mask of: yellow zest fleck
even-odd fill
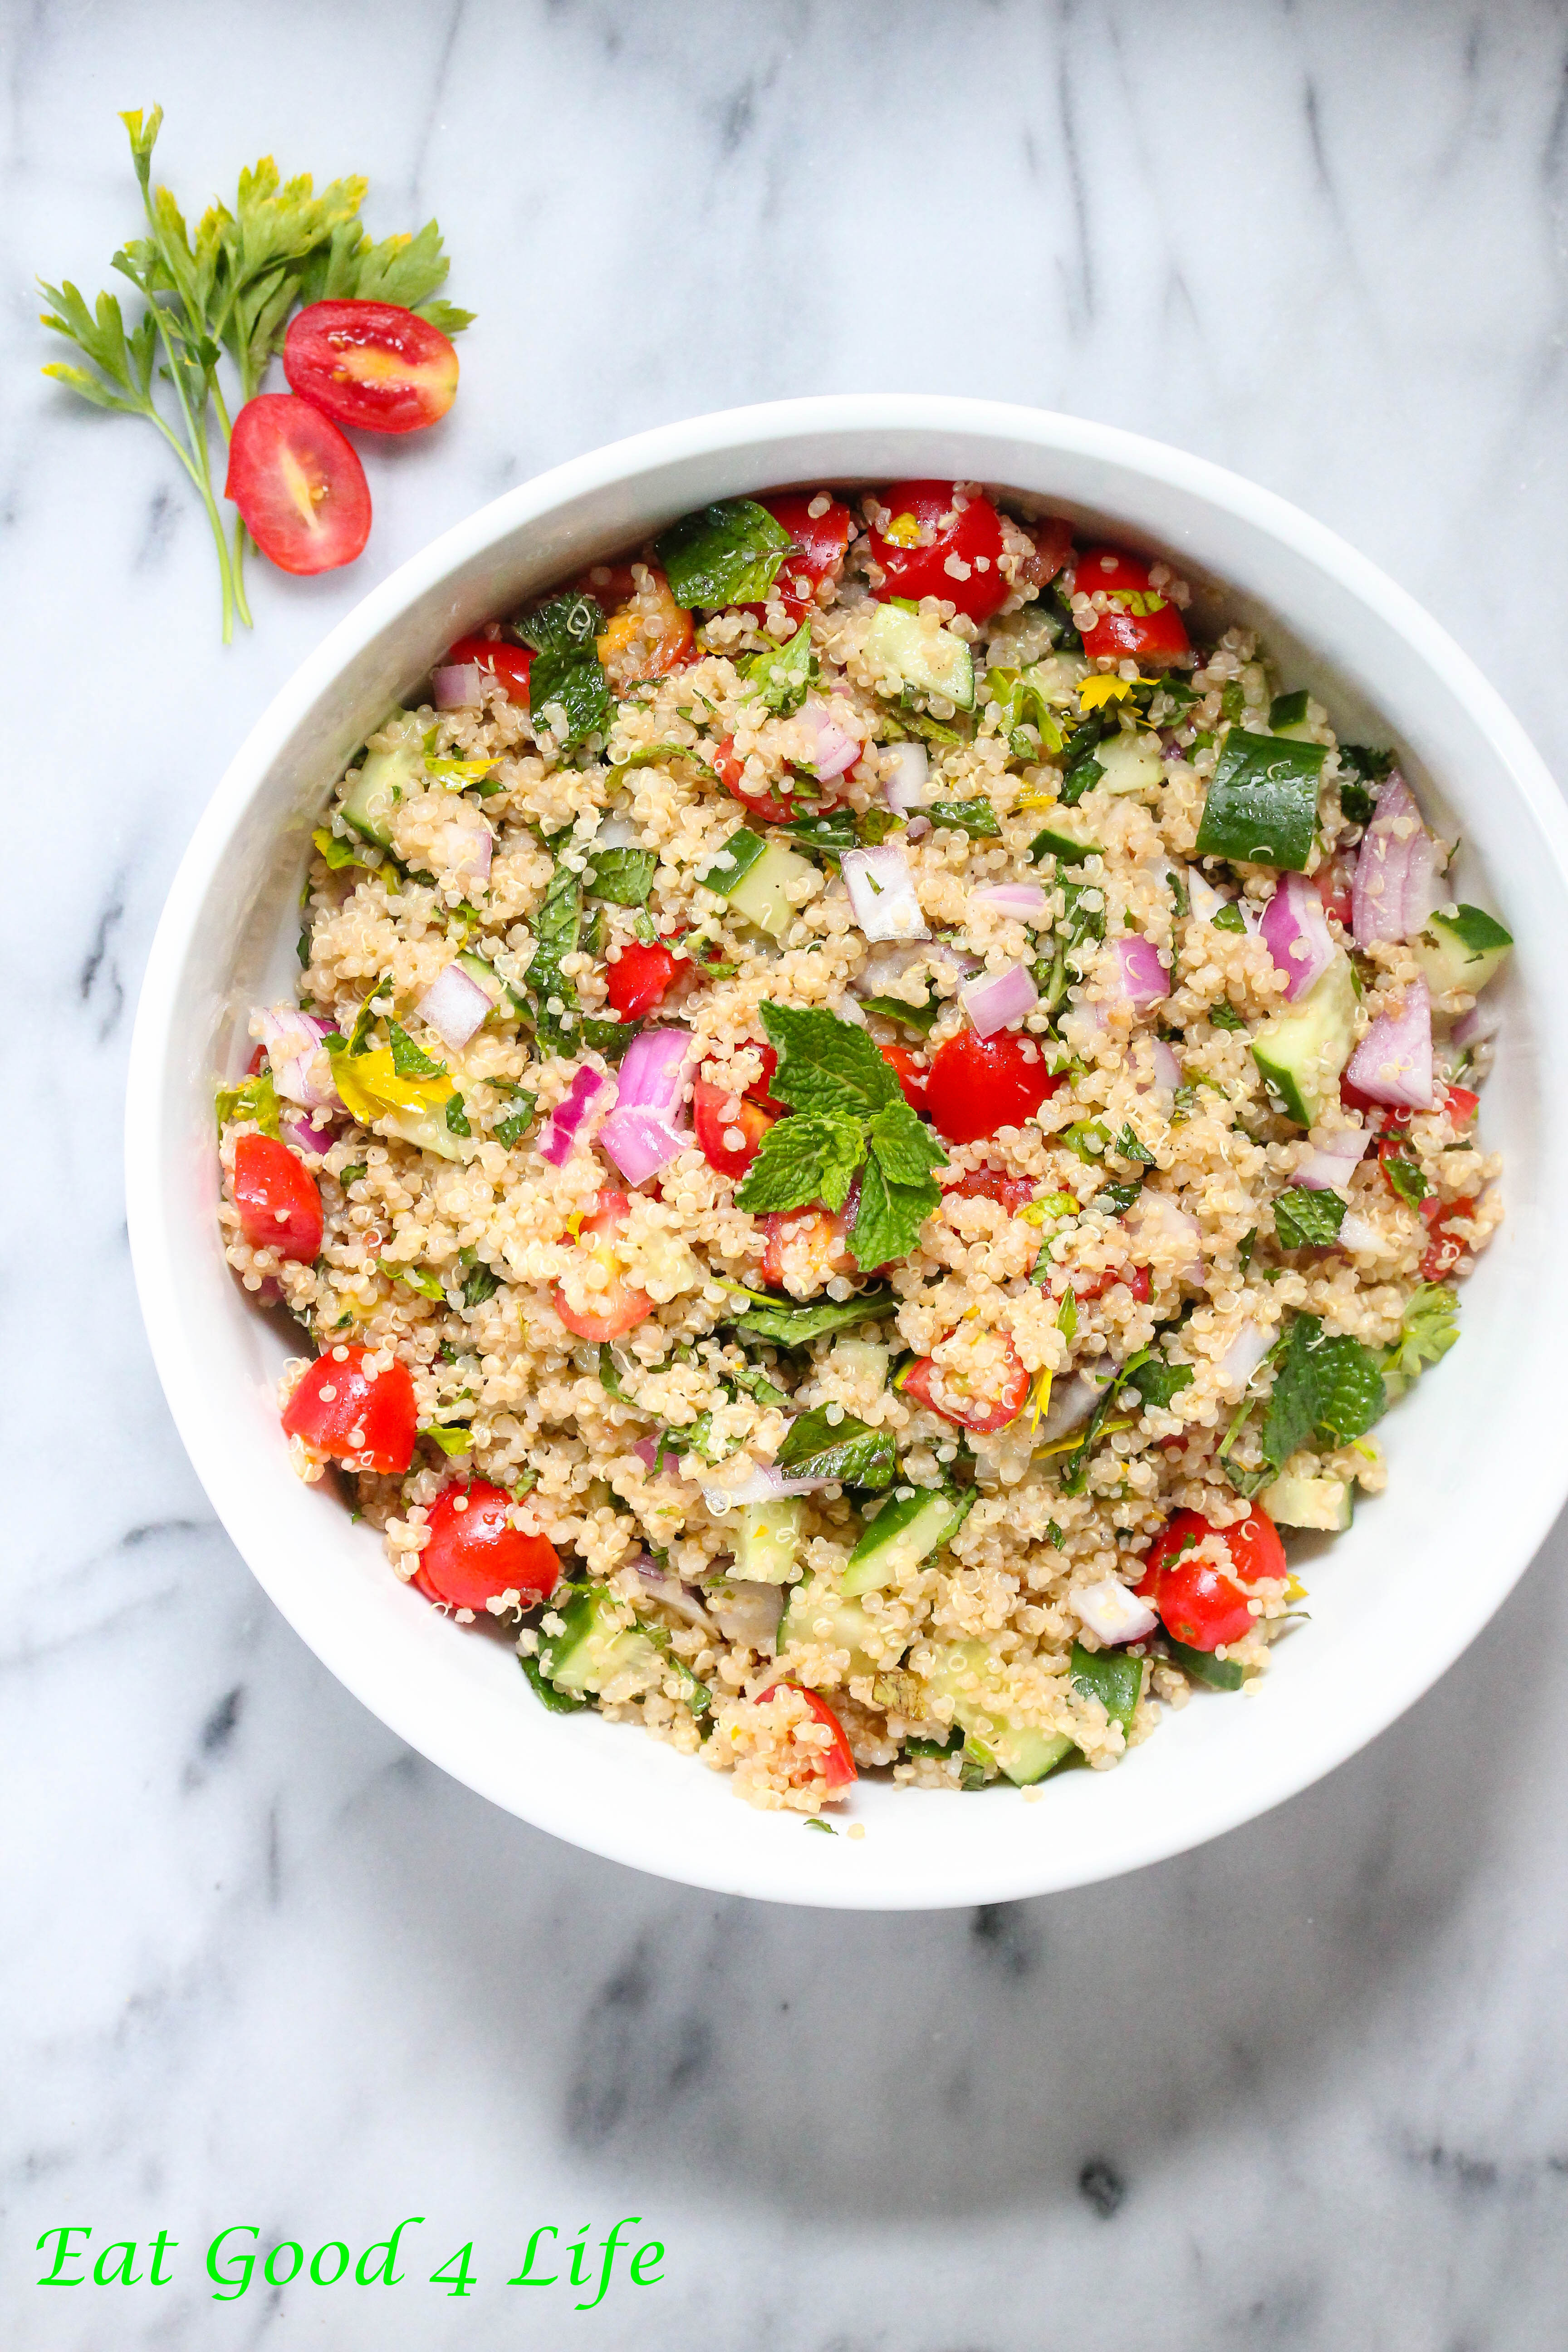
[[[1036,1378],[1031,1391],[1029,1427],[1032,1434],[1037,1427],[1042,1417],[1048,1410],[1053,1377],[1049,1367],[1042,1369]]]
[[[1058,796],[1054,793],[1038,793],[1021,795],[1017,803],[1018,809],[1032,809],[1047,808],[1057,805]]]
[[[1375,1463],[1380,1459],[1380,1451],[1376,1445],[1364,1440],[1352,1441],[1352,1450],[1368,1461]]]
[[[892,520],[881,535],[885,541],[902,547],[919,544],[921,527],[914,514],[907,511]]]
[[[1132,691],[1131,683],[1110,673],[1084,678],[1079,688],[1079,709],[1086,711],[1100,708],[1109,703],[1129,698]]]
[[[1292,1574],[1288,1579],[1283,1598],[1293,1603],[1308,1597],[1308,1589],[1296,1575]]]
[[[584,1212],[574,1212],[566,1220],[566,1229],[574,1244],[577,1241],[584,1218]]]
[[[1082,1431],[1035,1451],[1033,1457],[1037,1461],[1047,1459],[1056,1454],[1076,1449],[1082,1442]],[[1098,1433],[1098,1438],[1104,1438],[1133,1427],[1135,1423],[1131,1418],[1107,1421]]]
[[[1020,1219],[1032,1226],[1039,1226],[1065,1216],[1076,1216],[1079,1212],[1080,1205],[1076,1199],[1065,1194],[1045,1195],[1026,1203],[1016,1213]]]

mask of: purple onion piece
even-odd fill
[[[482,701],[483,671],[479,664],[443,666],[432,673],[432,699],[436,709],[446,710],[479,707]]]
[[[270,1008],[257,1008],[250,1016],[250,1034],[263,1044],[278,1094],[306,1109],[324,1108],[341,1112],[346,1110],[331,1076],[329,1059],[321,1044],[332,1024],[288,1003]]]
[[[460,1050],[478,1031],[493,1010],[496,1001],[456,961],[447,964],[418,1001],[416,1010],[420,1017],[436,1030],[448,1048]]]
[[[1120,976],[1120,992],[1135,1013],[1142,1013],[1169,996],[1171,976],[1159,959],[1158,951],[1151,941],[1138,934],[1127,934],[1112,942]]]
[[[596,1139],[631,1186],[640,1185],[677,1159],[694,1141],[690,1132],[674,1128],[650,1111],[628,1108],[622,1102],[602,1124]]]
[[[959,991],[959,1000],[976,1034],[984,1039],[1010,1027],[1026,1017],[1038,1004],[1038,992],[1027,965],[1013,962],[998,972],[989,972],[964,984]]]
[[[1303,875],[1292,871],[1285,875],[1261,917],[1260,936],[1276,966],[1287,980],[1287,999],[1293,1002],[1313,984],[1332,961],[1336,952],[1318,892]]]
[[[1351,1059],[1345,1074],[1352,1084],[1374,1101],[1394,1107],[1419,1109],[1431,1108],[1434,1098],[1433,1044],[1429,996],[1426,981],[1417,979],[1405,985],[1402,1008],[1397,1015],[1384,1014],[1375,1019]]]
[[[1405,940],[1423,926],[1442,898],[1436,892],[1438,849],[1422,824],[1419,808],[1399,771],[1392,771],[1379,792],[1375,812],[1360,845],[1352,882],[1352,933],[1358,946]]]
[[[590,1109],[613,1083],[601,1073],[588,1066],[577,1070],[566,1097],[552,1114],[539,1149],[542,1157],[552,1166],[562,1167],[569,1157],[575,1137]]]

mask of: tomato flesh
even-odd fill
[[[762,1064],[761,1074],[744,1090],[746,1099],[757,1102],[776,1114],[784,1108],[773,1099],[771,1093],[772,1081],[778,1066],[778,1053],[772,1045],[753,1039],[746,1041],[747,1046],[760,1056]]]
[[[1102,545],[1081,551],[1075,565],[1076,593],[1105,593],[1113,601],[1081,636],[1085,654],[1092,659],[1107,657],[1165,663],[1190,651],[1190,641],[1179,609],[1150,586],[1150,564],[1142,559]]]
[[[468,1486],[447,1487],[427,1511],[428,1538],[411,1582],[431,1601],[480,1612],[489,1601],[515,1590],[529,1602],[546,1600],[561,1578],[561,1562],[554,1549],[543,1536],[525,1534],[509,1523],[510,1496],[493,1485],[477,1479]]]
[[[848,509],[836,500],[818,517],[809,513],[816,493],[777,493],[758,501],[790,535],[793,546],[784,558],[771,591],[796,625],[816,604],[816,590],[824,580],[838,578],[853,530],[853,518]],[[737,607],[761,620],[766,617],[765,602]]]
[[[991,1139],[1005,1126],[1021,1127],[1063,1081],[1062,1075],[1049,1072],[1037,1046],[1007,1033],[983,1040],[968,1030],[946,1041],[932,1056],[925,1087],[924,1109],[946,1141],[960,1145]]]
[[[1000,1337],[1005,1351],[999,1376],[992,1367],[984,1384],[968,1377],[962,1369],[936,1363],[931,1356],[920,1359],[903,1377],[902,1391],[947,1420],[975,1433],[989,1434],[1008,1426],[1022,1410],[1030,1391],[1030,1377],[1007,1333],[983,1334],[977,1346]]]
[[[1473,1218],[1478,1204],[1472,1196],[1444,1204],[1433,1200],[1421,1202],[1421,1213],[1430,1227],[1431,1237],[1422,1257],[1419,1271],[1423,1282],[1440,1282],[1452,1273],[1471,1244],[1449,1230],[1453,1222]]]
[[[1019,568],[1019,577],[1038,588],[1048,584],[1065,567],[1071,555],[1073,543],[1071,525],[1061,518],[1048,518],[1028,527],[1034,552],[1024,559]]]
[[[759,1696],[757,1704],[765,1704],[785,1687],[796,1692],[805,1700],[814,1717],[835,1734],[831,1747],[818,1753],[822,1776],[830,1793],[848,1785],[858,1778],[853,1756],[840,1721],[829,1706],[815,1692],[788,1677],[770,1685]]]
[[[416,1434],[416,1402],[411,1374],[399,1359],[379,1373],[370,1369],[367,1349],[353,1346],[342,1352],[333,1348],[307,1368],[281,1416],[285,1433],[301,1438],[313,1451],[357,1469],[395,1475],[408,1470]]]
[[[624,1265],[614,1245],[614,1237],[630,1212],[627,1194],[607,1188],[598,1193],[595,1212],[581,1226],[576,1246],[585,1264],[591,1262],[603,1269],[606,1278],[604,1286],[583,1291],[577,1300],[569,1296],[565,1282],[557,1283],[552,1293],[555,1311],[565,1327],[580,1338],[601,1342],[621,1336],[653,1313],[654,1302],[647,1293],[626,1280]]]
[[[477,666],[489,674],[501,685],[506,699],[525,708],[530,702],[529,677],[535,656],[531,649],[503,640],[474,635],[460,639],[447,651],[447,666]]]
[[[606,979],[609,1003],[616,1017],[622,1021],[640,1018],[658,1006],[680,971],[683,963],[666,945],[632,942],[624,947],[617,960],[607,967]]]
[[[765,1281],[775,1287],[785,1286],[786,1264],[794,1277],[793,1289],[805,1281],[807,1295],[824,1287],[832,1276],[857,1272],[856,1261],[847,1246],[848,1226],[845,1217],[822,1208],[805,1208],[767,1213],[760,1219],[766,1237],[760,1268]]]
[[[1479,1094],[1461,1087],[1448,1085],[1443,1088],[1443,1101],[1452,1127],[1460,1131],[1473,1121],[1479,1109]]]
[[[735,1118],[724,1117],[722,1106],[733,1097],[724,1087],[699,1079],[693,1088],[693,1123],[698,1142],[711,1168],[718,1173],[736,1180],[744,1174],[758,1154],[766,1133],[775,1122],[773,1116],[754,1100],[742,1097]],[[730,1145],[725,1139],[737,1130],[744,1140],[738,1146]]]
[[[685,665],[694,655],[694,624],[691,613],[676,604],[663,572],[649,566],[641,583],[634,579],[628,600],[608,618],[604,633],[595,642],[613,692],[622,696],[640,681],[661,677]]]
[[[929,1070],[925,1055],[894,1044],[883,1044],[878,1048],[885,1062],[893,1069],[907,1101],[918,1113],[926,1110],[926,1090]]]
[[[235,1148],[232,1190],[245,1238],[252,1247],[271,1249],[285,1259],[311,1263],[320,1254],[323,1232],[323,1214],[319,1189],[313,1178],[281,1141],[261,1134],[241,1136]]]
[[[798,798],[783,788],[788,780],[781,780],[781,793],[752,793],[742,789],[743,762],[734,750],[732,737],[725,737],[716,745],[713,755],[714,771],[722,784],[748,813],[769,824],[786,824],[805,814],[822,814],[839,804],[837,797],[821,795],[822,788],[815,779],[804,779]]]
[[[402,434],[429,426],[447,414],[456,395],[460,364],[452,341],[432,324],[404,306],[364,300],[324,300],[302,309],[288,326],[283,352],[284,372],[293,392],[340,424],[372,432]]]
[[[1035,1197],[1035,1188],[1031,1180],[1009,1175],[999,1170],[988,1166],[964,1172],[956,1183],[943,1188],[948,1194],[963,1198],[987,1198],[1003,1205],[1010,1214],[1016,1214]]]
[[[308,576],[346,565],[360,556],[368,537],[373,515],[370,494],[361,460],[335,424],[309,403],[291,394],[260,394],[242,406],[233,425],[225,495],[236,504],[258,548],[272,562],[291,574]]]
[[[1322,865],[1312,879],[1325,914],[1333,917],[1348,933],[1352,929],[1353,918],[1353,857],[1336,856]]]
[[[994,506],[983,496],[971,495],[961,510],[954,507],[956,487],[952,481],[913,480],[893,484],[879,496],[891,516],[886,532],[871,533],[871,553],[885,577],[872,592],[877,600],[932,596],[947,601],[977,623],[991,618],[1006,600],[1010,585],[998,568],[1004,542],[1000,518]]]
[[[1186,1508],[1176,1513],[1151,1547],[1137,1592],[1152,1602],[1171,1636],[1191,1648],[1209,1652],[1244,1639],[1255,1623],[1245,1588],[1261,1578],[1282,1579],[1289,1573],[1283,1545],[1273,1521],[1256,1505],[1244,1522],[1219,1531],[1201,1515]],[[1192,1556],[1198,1545],[1218,1533],[1228,1552],[1234,1575]]]

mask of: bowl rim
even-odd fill
[[[826,1874],[790,1870],[781,1885],[772,1840],[758,1838],[756,1873],[707,1864],[700,1852],[652,1859],[608,1820],[574,1821],[570,1799],[524,1807],[483,1769],[470,1743],[434,1736],[418,1707],[280,1594],[263,1564],[257,1533],[223,1495],[223,1477],[188,1405],[203,1371],[164,1277],[173,1255],[160,1211],[162,1152],[159,1122],[166,1047],[184,954],[231,838],[295,730],[345,667],[423,594],[498,541],[570,501],[671,464],[753,447],[763,464],[768,444],[809,435],[922,434],[1009,441],[1121,468],[1211,507],[1277,541],[1373,614],[1443,683],[1505,767],[1545,840],[1557,882],[1568,898],[1568,809],[1525,730],[1467,652],[1405,591],[1337,534],[1281,497],[1210,461],[1146,436],[1058,412],[946,394],[826,394],[733,408],[654,427],[573,458],[521,483],[443,532],[369,592],[291,674],[247,733],[200,815],[167,893],[142,982],[129,1061],[125,1134],[128,1224],[135,1281],[155,1366],[180,1436],[227,1533],[258,1580],[331,1673],[409,1745],[506,1809],[584,1849],[690,1885],[767,1899],[847,1907],[916,1909],[1018,1896],[1092,1883],[1174,1855],[1258,1816],[1312,1784],[1380,1734],[1442,1675],[1501,1603],[1533,1557],[1568,1494],[1568,1456],[1555,1468],[1536,1465],[1527,1493],[1515,1498],[1507,1546],[1442,1622],[1429,1622],[1391,1698],[1344,1715],[1244,1789],[1220,1790],[1193,1824],[1151,1836],[1143,1852],[1121,1848],[1100,1868],[1091,1857],[1064,1877],[1042,1866],[1037,1840],[1016,1873],[959,1874],[936,1888],[913,1884],[892,1895]]]

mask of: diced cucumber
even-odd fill
[[[700,877],[703,886],[727,899],[753,865],[764,856],[766,845],[762,837],[743,826],[729,836],[719,856]]]
[[[1326,1102],[1333,1097],[1354,1043],[1357,1001],[1354,976],[1348,956],[1342,951],[1298,1003],[1267,1020],[1252,1041],[1252,1049],[1258,1069],[1279,1099],[1286,1116],[1307,1128],[1316,1123]]]
[[[1108,1717],[1121,1724],[1125,1735],[1130,1731],[1142,1692],[1144,1661],[1120,1649],[1102,1649],[1090,1653],[1079,1643],[1075,1643],[1071,1655],[1070,1669],[1072,1683],[1081,1694],[1098,1699],[1105,1708]]]
[[[866,1527],[850,1556],[841,1587],[847,1597],[894,1584],[931,1552],[949,1540],[967,1515],[973,1496],[959,1497],[939,1489],[918,1489],[911,1495],[886,1502]]]
[[[767,845],[727,894],[731,905],[751,924],[774,940],[784,937],[798,909],[787,897],[787,886],[816,872],[813,866],[780,843]],[[715,887],[710,877],[707,887]]]
[[[1044,828],[1030,843],[1028,854],[1031,861],[1038,863],[1047,855],[1054,856],[1060,865],[1080,864],[1089,856],[1103,855],[1102,845],[1068,832],[1059,824],[1051,824]]]
[[[565,1692],[598,1694],[613,1683],[625,1686],[616,1696],[635,1696],[661,1680],[665,1664],[656,1644],[637,1627],[622,1625],[617,1606],[605,1586],[591,1586],[575,1595],[562,1612],[563,1632],[542,1641],[538,1654],[541,1671],[554,1686]]]
[[[885,1388],[891,1352],[886,1344],[873,1339],[847,1338],[838,1340],[834,1346],[830,1360],[834,1367],[858,1382],[874,1383],[878,1394]]]
[[[423,786],[426,773],[422,738],[412,729],[388,749],[368,753],[354,783],[341,805],[343,818],[363,838],[388,849],[392,846],[392,816],[400,801]],[[408,719],[408,713],[395,712],[379,732],[388,732]]]
[[[1308,713],[1310,696],[1305,688],[1274,697],[1269,712],[1269,732],[1276,737],[1302,741],[1313,740]]]
[[[1511,936],[1491,917],[1475,907],[1461,904],[1453,915],[1433,914],[1426,929],[1410,943],[1434,996],[1458,991],[1479,993],[1495,975],[1513,944]]]
[[[918,692],[943,697],[960,709],[972,709],[974,703],[973,668],[970,650],[965,642],[946,628],[928,626],[919,615],[892,604],[880,604],[863,642],[864,659],[879,676],[895,675],[903,685]]]
[[[927,1686],[934,1695],[952,1699],[952,1720],[965,1731],[965,1752],[980,1763],[994,1762],[1005,1777],[1018,1786],[1030,1785],[1045,1777],[1072,1751],[1075,1743],[1064,1735],[1051,1734],[1019,1723],[1007,1715],[1008,1693],[990,1654],[980,1641],[958,1643],[941,1654]]]
[[[859,1602],[844,1595],[830,1580],[819,1577],[793,1587],[777,1631],[776,1654],[783,1656],[790,1648],[811,1645],[848,1651],[848,1672],[854,1675],[872,1675],[879,1670],[879,1661],[873,1657],[867,1643],[883,1646],[879,1628]]]
[[[1278,1525],[1340,1533],[1352,1526],[1354,1487],[1335,1478],[1284,1474],[1274,1480],[1258,1496],[1259,1506]]]
[[[1117,795],[1131,795],[1160,785],[1163,779],[1163,766],[1158,740],[1154,736],[1121,732],[1096,745],[1092,756],[1102,771],[1095,788]]]
[[[1239,1663],[1232,1659],[1221,1660],[1210,1653],[1188,1647],[1170,1636],[1165,1636],[1165,1644],[1173,1663],[1191,1678],[1216,1690],[1232,1692],[1241,1689],[1246,1678],[1244,1670]]]
[[[744,1582],[784,1583],[798,1573],[800,1544],[804,1528],[805,1506],[801,1497],[784,1497],[745,1507],[734,1540],[734,1576]]]

